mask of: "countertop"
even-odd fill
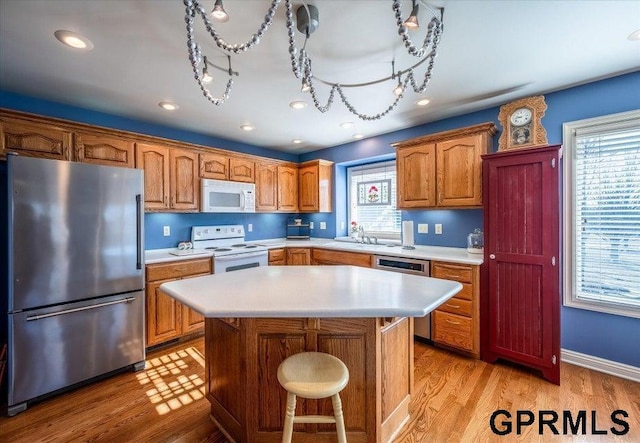
[[[246,243],[263,245],[270,249],[286,247],[313,247],[390,256],[441,261],[455,263],[478,265],[483,264],[483,254],[469,254],[465,248],[441,247],[416,245],[414,250],[403,249],[399,244],[387,245],[373,245],[357,243],[347,238],[334,239],[318,238],[312,238],[308,240],[288,240],[284,238],[277,239],[257,240]],[[204,250],[195,250],[187,255],[177,256],[170,253],[177,252],[177,248],[147,250],[145,254],[145,264],[150,264],[212,256],[211,252]]]
[[[206,317],[216,318],[233,317],[255,318],[290,317],[404,317],[422,317],[463,289],[460,283],[446,280],[351,266],[263,266],[236,272],[222,273],[168,282],[161,285],[160,290]]]

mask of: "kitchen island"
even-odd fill
[[[462,285],[451,281],[349,266],[287,266],[283,267],[259,267],[240,271],[186,279],[162,284],[160,290],[205,316],[205,356],[207,397],[211,405],[211,417],[230,438],[237,442],[280,442],[287,394],[277,381],[277,367],[287,356],[304,351],[327,352],[341,359],[350,371],[350,381],[341,394],[349,442],[388,442],[409,418],[408,407],[413,387],[413,317],[424,316],[462,289]],[[294,439],[298,442],[335,442],[334,425],[296,425]],[[295,414],[331,414],[331,400],[300,400]]]

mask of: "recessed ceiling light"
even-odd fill
[[[630,34],[627,38],[628,40],[633,41],[640,41],[640,29],[638,29]]]
[[[348,121],[346,122],[339,123],[341,124],[339,125],[343,128],[347,129],[352,127],[356,124],[354,122]]]
[[[77,49],[90,50],[94,48],[93,43],[89,39],[82,35],[71,31],[63,30],[58,30],[54,32],[54,36],[62,43],[73,48]]]
[[[256,128],[250,124],[244,124],[240,126],[241,129],[245,131],[252,131]]]
[[[303,101],[294,101],[290,103],[289,106],[294,109],[303,109],[307,107],[307,103]]]
[[[170,102],[160,102],[159,105],[162,108],[168,111],[173,111],[179,109],[179,106],[174,103]]]
[[[353,137],[355,139],[361,139],[365,136],[363,134],[357,133],[358,134],[354,134]]]
[[[425,106],[429,104],[430,102],[430,100],[425,98],[418,100],[415,103],[415,105],[420,106]]]
[[[293,138],[292,143],[297,144],[301,144],[302,142],[302,140],[300,139],[294,139]]]

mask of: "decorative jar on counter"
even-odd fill
[[[473,233],[468,234],[467,241],[467,251],[470,253],[483,254],[484,250],[484,244],[483,233],[481,229],[475,229]]]

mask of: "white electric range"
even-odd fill
[[[218,273],[229,272],[249,268],[268,265],[268,250],[266,246],[245,243],[245,233],[243,225],[222,225],[218,226],[196,226],[192,227],[191,236],[191,240],[194,250],[206,250],[213,253],[214,273]]]

